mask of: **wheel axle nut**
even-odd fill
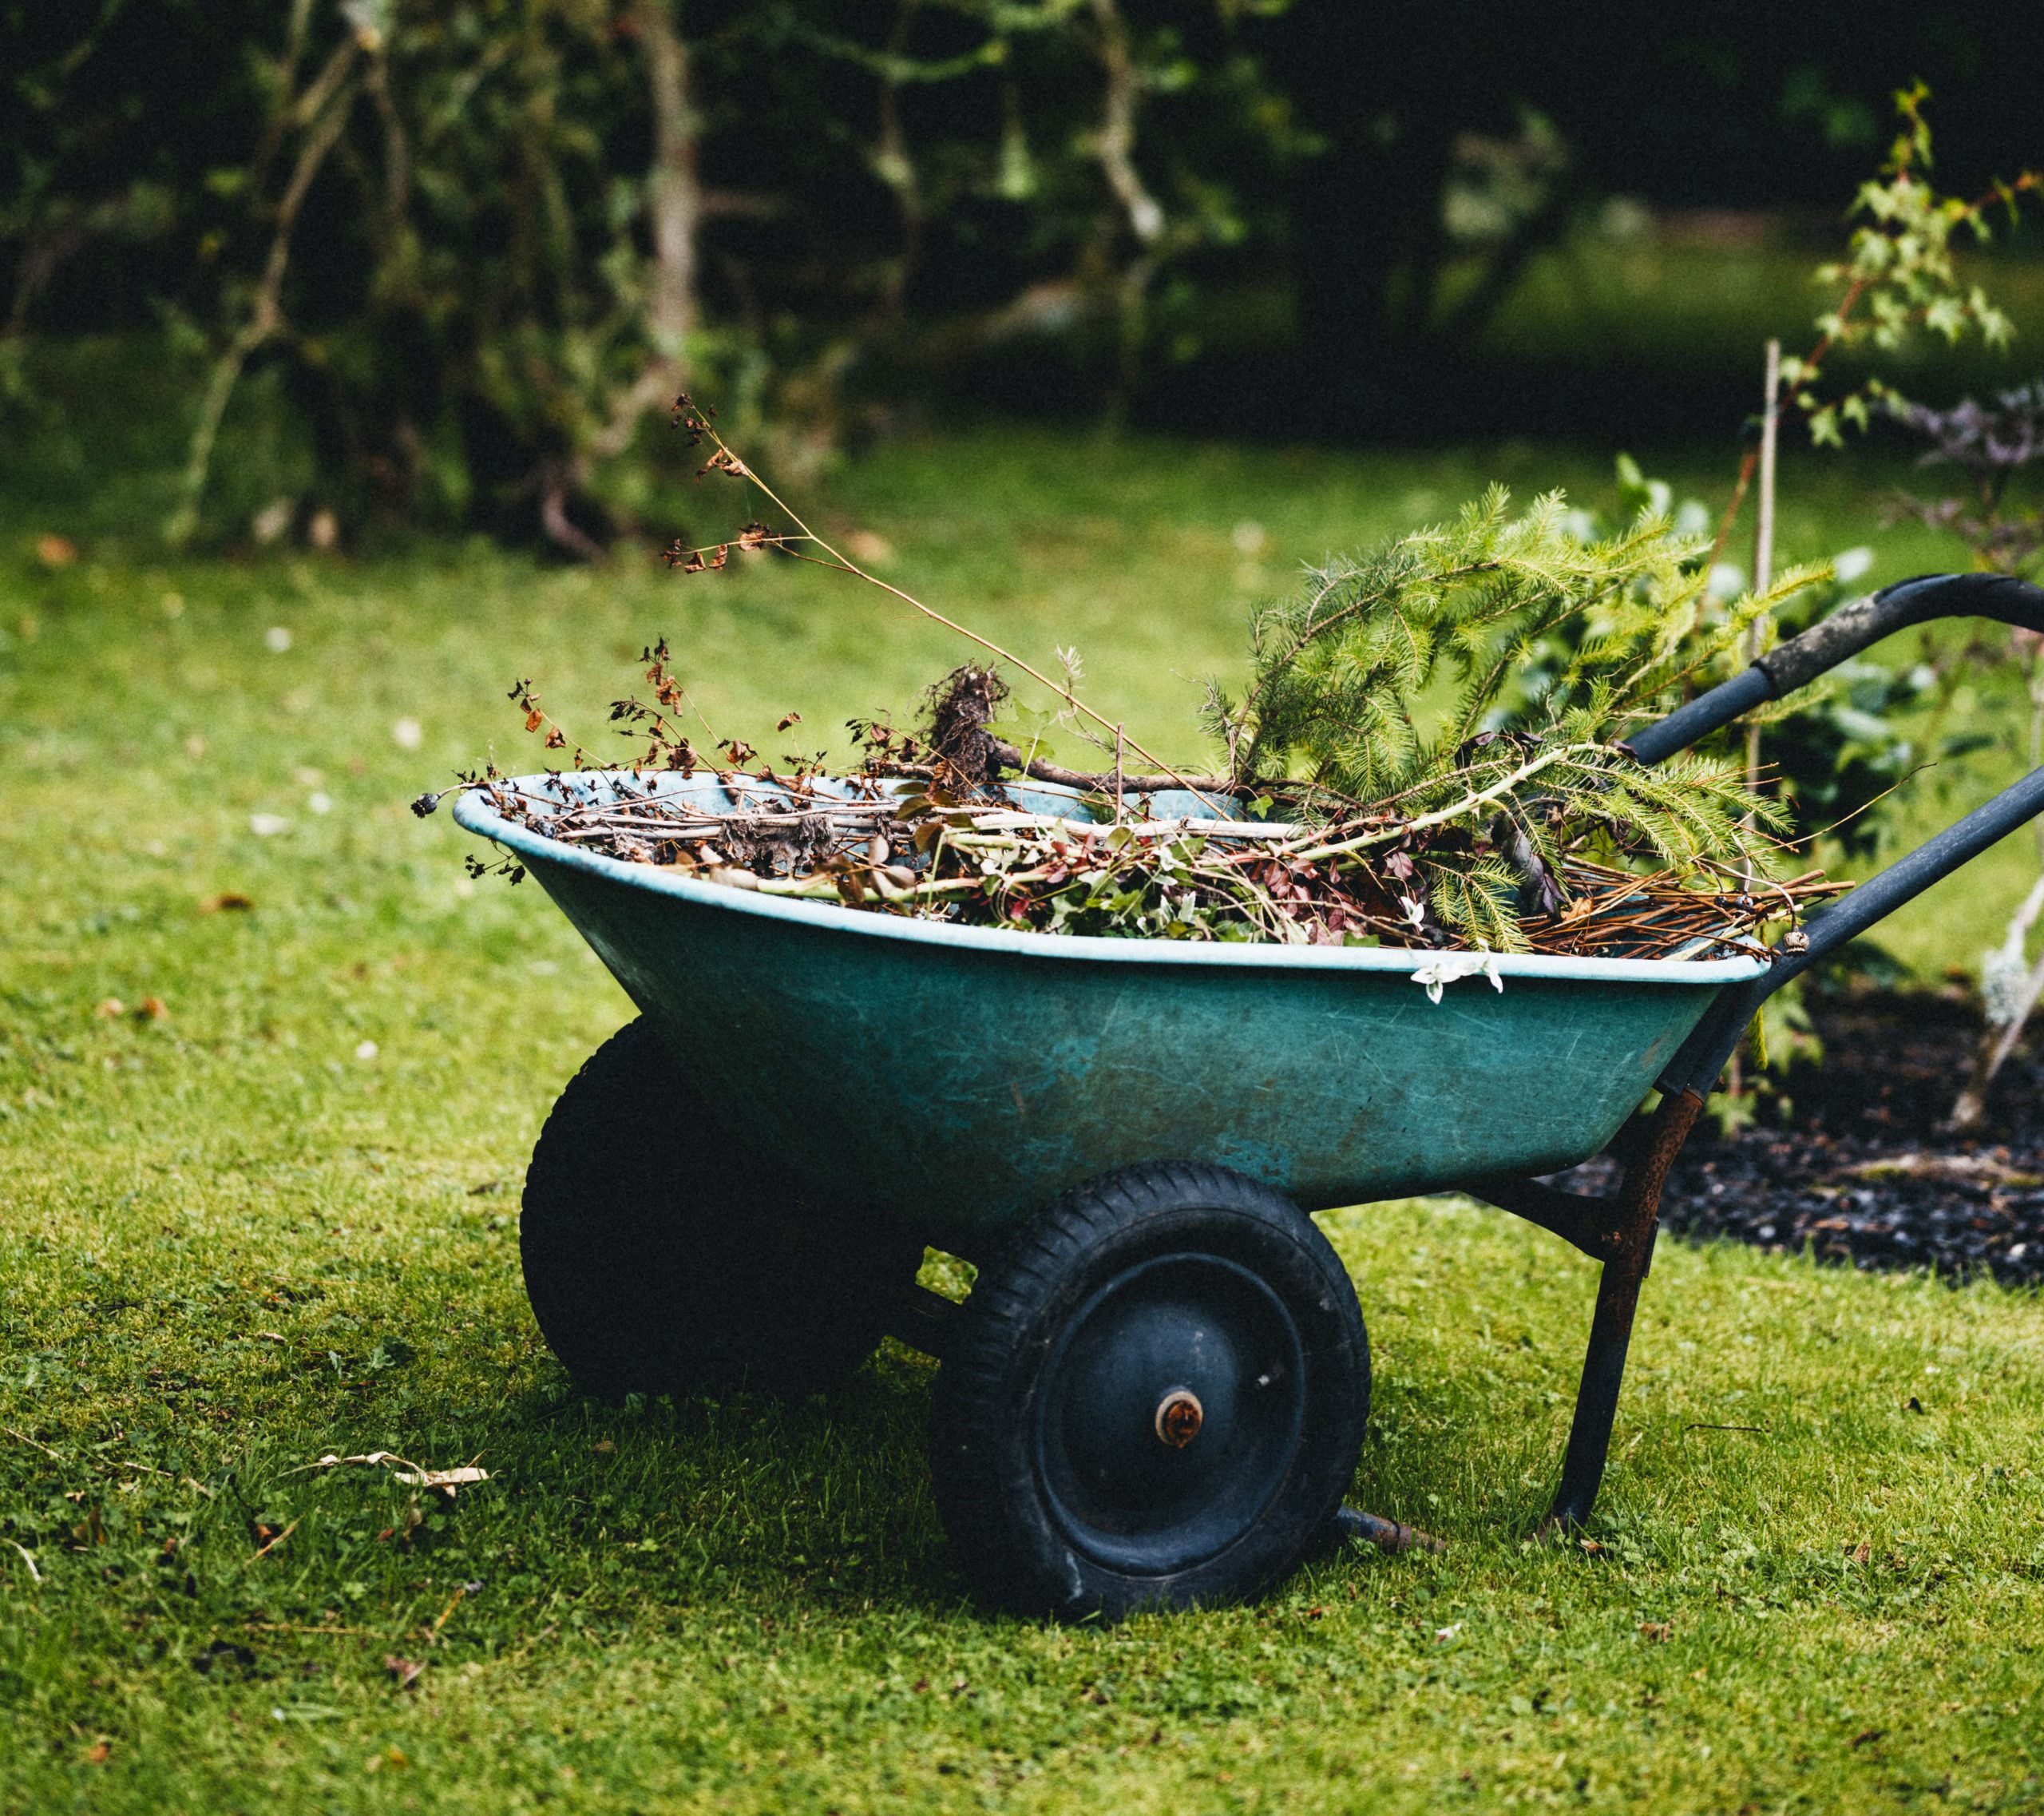
[[[1198,1398],[1189,1390],[1180,1388],[1169,1393],[1158,1403],[1153,1423],[1157,1437],[1165,1445],[1175,1449],[1184,1449],[1198,1435],[1203,1421],[1203,1409]]]

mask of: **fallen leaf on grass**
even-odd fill
[[[68,565],[76,560],[78,552],[77,545],[71,539],[57,533],[45,533],[38,537],[35,546],[38,560],[46,567],[55,569]]]
[[[365,1762],[365,1771],[374,1773],[387,1766],[394,1768],[402,1768],[410,1766],[409,1758],[397,1746],[392,1745],[382,1753],[371,1755]]]
[[[1642,1637],[1650,1642],[1666,1642],[1672,1637],[1673,1628],[1671,1621],[1643,1622],[1639,1624],[1638,1632]]]
[[[490,1480],[489,1471],[471,1465],[443,1470],[416,1470],[399,1472],[394,1479],[410,1486],[442,1489],[453,1499],[458,1487],[473,1485]]]
[[[490,1480],[490,1472],[472,1465],[444,1469],[427,1469],[390,1451],[378,1450],[358,1455],[342,1456],[329,1453],[292,1473],[313,1469],[327,1469],[351,1465],[377,1466],[397,1465],[393,1479],[409,1486],[442,1490],[452,1500],[460,1487],[474,1485]]]
[[[1863,1565],[1869,1562],[1872,1556],[1870,1545],[1864,1541],[1856,1545],[1847,1548],[1845,1555],[1849,1561]]]
[[[423,1671],[425,1667],[422,1663],[411,1660],[394,1655],[388,1655],[383,1660],[384,1668],[400,1690],[410,1687]]]
[[[152,995],[143,997],[132,1009],[118,997],[109,997],[97,1005],[93,1012],[97,1017],[112,1020],[129,1016],[137,1021],[161,1021],[169,1018],[170,1012],[162,998]]]
[[[88,1749],[82,1756],[84,1763],[104,1764],[111,1755],[110,1742],[102,1738]]]

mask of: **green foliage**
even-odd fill
[[[1158,336],[1183,337],[1180,269],[1192,256],[1249,236],[1246,188],[1295,153],[1297,135],[1242,38],[1286,0],[1180,6],[1135,0],[965,0],[877,10],[834,0],[297,0],[287,7],[137,0],[85,24],[0,16],[0,60],[27,109],[25,128],[0,127],[0,162],[18,181],[0,205],[0,284],[14,278],[11,312],[0,299],[0,399],[20,390],[21,335],[65,261],[140,241],[145,294],[179,331],[196,417],[183,495],[164,525],[173,545],[212,529],[213,441],[244,377],[271,367],[305,426],[319,470],[297,514],[328,511],[344,531],[394,519],[545,535],[584,556],[643,504],[644,474],[620,471],[641,426],[687,379],[775,422],[783,463],[818,458],[853,433],[851,374],[898,405],[902,371],[1068,330],[1091,363],[1133,383]],[[161,56],[204,71],[169,93],[134,64]]]
[[[1864,349],[1890,355],[1901,351],[1919,330],[1936,335],[1951,345],[1971,331],[1991,347],[2006,346],[2013,334],[2012,323],[1978,284],[1963,282],[1955,264],[1953,240],[1963,231],[1982,244],[1992,238],[1991,212],[1998,206],[2014,224],[2022,196],[2044,190],[2044,174],[2030,169],[1970,200],[1939,193],[1928,178],[1932,161],[1931,128],[1923,110],[1930,93],[1921,81],[1894,97],[1900,125],[1880,176],[1862,185],[1852,212],[1865,218],[1852,233],[1848,260],[1818,268],[1818,283],[1842,287],[1836,302],[1816,319],[1820,339],[1808,355],[1783,359],[1781,374],[1792,404],[1804,414],[1812,440],[1820,445],[1842,446],[1841,422],[1866,430],[1875,402],[1895,400],[1895,393],[1879,377],[1828,402],[1818,392],[1824,362],[1832,352]]]
[[[1251,680],[1238,700],[1211,684],[1206,720],[1243,783],[1294,781],[1331,813],[1359,807],[1441,824],[1447,833],[1412,853],[1426,900],[1443,926],[1479,943],[1512,950],[1522,890],[1573,850],[1641,859],[1685,875],[1713,861],[1765,862],[1763,830],[1780,819],[1725,763],[1689,755],[1646,769],[1613,742],[1732,651],[1749,626],[1792,599],[1825,570],[1792,569],[1764,596],[1746,596],[1721,613],[1709,612],[1704,541],[1676,532],[1652,509],[1611,537],[1585,536],[1559,492],[1514,517],[1504,489],[1495,486],[1451,524],[1421,530],[1310,571],[1301,592],[1255,614]]]
[[[1860,658],[1781,700],[1759,709],[1700,744],[1702,754],[1741,759],[1749,726],[1759,727],[1759,771],[1799,848],[1823,837],[1841,855],[1864,858],[1878,850],[1886,822],[1880,807],[1926,756],[1947,763],[1993,740],[1974,729],[1943,730],[1951,678],[1918,652],[1896,647],[1883,660]],[[1764,646],[1808,628],[1855,596],[1876,560],[1872,549],[1860,545],[1838,549],[1759,628]],[[1679,500],[1668,481],[1646,476],[1630,456],[1620,455],[1616,474],[1621,513],[1651,510],[1700,531],[1709,513],[1696,498]],[[1719,563],[1710,572],[1699,608],[1704,622],[1719,624],[1745,586],[1745,570],[1735,563]],[[1604,518],[1586,511],[1577,521],[1583,535],[1607,533]],[[1536,680],[1568,660],[1565,647],[1528,672]]]

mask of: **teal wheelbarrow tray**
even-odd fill
[[[966,927],[759,894],[570,847],[526,824],[521,799],[588,799],[616,787],[604,774],[537,777],[462,795],[458,823],[517,855],[608,965],[642,1013],[564,1092],[533,1155],[521,1232],[529,1291],[544,1333],[578,1379],[601,1391],[827,1387],[889,1333],[939,1358],[931,1452],[939,1505],[969,1580],[991,1601],[1070,1617],[1240,1597],[1281,1576],[1333,1525],[1394,1544],[1409,1534],[1342,1509],[1369,1403],[1368,1346],[1352,1286],[1309,1214],[1386,1198],[1459,1190],[1531,1220],[1602,1263],[1588,1351],[1551,1522],[1586,1521],[1602,1479],[1638,1295],[1652,1256],[1660,1189],[1709,1090],[1765,996],[2044,807],[2042,770],[1816,915],[1793,954],[1665,960],[1506,957],[1446,981],[1428,951],[1081,938]],[[1844,609],[1626,744],[1641,762],[1657,762],[1908,624],[1969,612],[2044,631],[2044,594],[2018,581],[1971,575],[1911,581]],[[977,1279],[963,1306],[913,1283],[925,1244],[971,1262]],[[1544,1179],[1606,1152],[1623,1168],[1611,1197],[1561,1191]],[[1009,788],[1016,805],[1083,819],[1098,810],[1073,792],[1032,783]],[[700,810],[730,811],[719,782],[707,775],[658,784]],[[1208,813],[1197,797],[1155,795],[1147,810],[1161,819]]]

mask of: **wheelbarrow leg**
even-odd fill
[[[1547,1530],[1567,1529],[1587,1521],[1602,1480],[1641,1284],[1648,1271],[1657,1231],[1659,1199],[1670,1169],[1701,1109],[1701,1096],[1687,1090],[1663,1098],[1647,1129],[1635,1159],[1626,1168],[1618,1206],[1614,1251],[1604,1260],[1589,1342],[1559,1486],[1546,1522]]]

